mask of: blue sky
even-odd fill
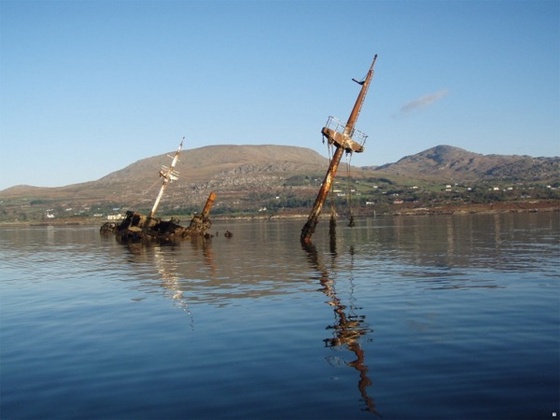
[[[174,151],[183,135],[186,149],[216,144],[275,144],[305,146],[327,155],[319,132],[330,114],[346,122],[360,87],[350,80],[364,78],[374,55],[378,54],[374,78],[356,127],[369,136],[364,153],[353,155],[352,163],[359,166],[385,164],[443,143],[478,153],[560,156],[560,3],[556,0],[413,1],[383,0],[170,1],[114,0],[54,1],[0,0],[0,190],[14,185],[59,186],[94,180],[143,158]]]

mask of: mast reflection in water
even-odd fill
[[[352,312],[357,308],[353,306],[348,307],[342,303],[341,299],[337,296],[335,280],[330,276],[327,268],[320,257],[313,243],[302,243],[302,248],[307,252],[310,263],[320,274],[321,291],[330,299],[326,302],[334,308],[335,321],[333,325],[329,325],[327,329],[333,330],[333,336],[324,340],[326,347],[335,347],[344,346],[355,355],[356,359],[345,364],[356,369],[359,373],[358,389],[366,406],[364,410],[380,416],[375,405],[374,399],[368,395],[367,388],[371,386],[372,382],[368,374],[368,367],[365,363],[365,355],[359,340],[372,330],[367,327],[364,316],[357,315]],[[336,269],[336,240],[330,240],[330,247],[333,269]],[[350,250],[352,258],[354,254],[352,246]],[[331,233],[331,239],[336,238]]]

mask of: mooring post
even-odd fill
[[[363,151],[362,145],[355,142],[352,138],[354,131],[355,124],[357,120],[367,93],[373,74],[373,69],[377,58],[376,54],[365,79],[363,82],[355,81],[362,86],[351,113],[342,133],[324,126],[322,130],[323,135],[327,137],[329,144],[334,144],[336,149],[308,219],[301,232],[301,241],[304,243],[311,243],[311,237],[315,230],[323,205],[332,186],[341,159],[345,150],[350,153],[354,151],[359,152]]]

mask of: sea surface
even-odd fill
[[[175,246],[125,246],[99,234],[99,226],[0,227],[0,419],[222,419],[552,419],[560,415],[560,213],[510,213],[491,215],[358,218],[353,229],[339,218],[335,239],[328,236],[329,221],[320,221],[311,247],[303,249],[298,238],[305,220],[217,221],[212,228],[215,237],[208,241],[187,241]],[[232,232],[232,238],[223,237],[226,229]]]

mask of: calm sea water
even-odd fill
[[[334,244],[328,240],[328,222],[321,222],[314,236],[314,248],[303,250],[298,240],[303,221],[216,222],[212,228],[219,234],[208,242],[185,242],[175,246],[126,247],[99,235],[98,226],[0,228],[1,345],[0,350],[0,418],[5,419],[34,418],[79,419],[214,419],[218,418],[285,419],[480,419],[553,418],[560,413],[560,218],[558,213],[419,217],[385,217],[359,220],[353,229],[340,219]],[[229,240],[222,235],[226,228],[234,234]]]

